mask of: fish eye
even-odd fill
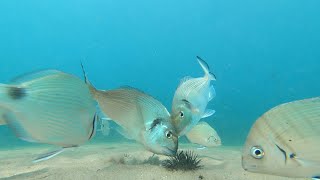
[[[171,137],[173,136],[171,131],[166,131],[166,137],[169,139],[173,138]]]
[[[182,111],[181,110],[179,114],[180,116],[181,117],[183,118],[184,116],[184,112]]]
[[[262,159],[263,158],[265,154],[262,148],[257,146],[255,146],[251,148],[251,156],[257,159]]]

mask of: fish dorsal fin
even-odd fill
[[[320,158],[319,154],[320,150],[320,140],[319,142],[320,134],[320,97],[305,99],[282,104],[271,109],[258,119],[253,128],[260,126],[269,127],[261,133],[268,134],[269,139],[276,142],[288,153],[292,153],[296,154],[299,158],[303,159],[312,160],[316,162],[320,163]]]
[[[50,69],[46,70],[44,70],[32,72],[21,75],[16,77],[10,81],[10,84],[18,84],[23,83],[29,81],[36,80],[34,79],[42,78],[46,77],[50,75],[54,75],[62,73],[61,71]]]
[[[193,78],[194,77],[188,76],[186,76],[181,79],[179,84],[178,87],[180,86],[187,81]]]

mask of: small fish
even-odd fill
[[[30,142],[43,143],[55,145],[64,148],[79,146],[92,138],[95,132],[95,110],[96,103],[93,98],[87,85],[80,79],[74,76],[55,70],[46,70],[24,75],[17,78],[9,84],[0,84],[0,109],[2,109],[2,118],[5,124],[14,132],[16,136],[23,140]],[[41,158],[37,158],[35,162],[47,159],[46,155]],[[54,153],[45,153],[52,157],[56,154]],[[55,151],[57,154],[61,151]]]
[[[191,143],[193,143],[201,145],[203,147],[213,147],[220,146],[221,144],[221,140],[219,136],[215,130],[207,123],[203,121],[201,122],[200,122],[187,133],[186,136]]]
[[[201,118],[209,117],[215,113],[215,111],[210,109],[206,109],[208,102],[212,100],[215,96],[215,91],[213,87],[210,83],[212,80],[216,80],[215,75],[211,73],[208,64],[203,60],[199,57],[196,57],[198,61],[205,73],[204,77],[196,78],[186,77],[182,79],[180,84],[176,90],[175,93],[172,104],[172,111],[171,113],[174,125],[177,129],[179,136],[185,135],[189,131],[198,123]]]
[[[142,144],[143,144],[146,149],[156,154],[161,154],[171,156],[176,154],[178,147],[178,138],[171,122],[170,115],[166,108],[156,99],[137,89],[128,87],[111,90],[98,90],[91,85],[86,76],[84,69],[83,68],[84,75],[87,83],[91,90],[92,94],[97,101],[101,110],[118,125],[122,127],[122,134],[129,138],[133,139]]]
[[[320,103],[320,97],[314,98],[295,101],[279,105],[268,111],[257,120],[252,127],[246,141],[242,154],[242,167],[246,170],[252,172],[276,175],[280,176],[302,178],[315,178],[320,176]]]

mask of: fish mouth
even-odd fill
[[[245,164],[244,162],[244,158],[243,155],[241,160],[242,168],[246,171],[248,171],[248,169]]]
[[[242,168],[246,171],[251,172],[257,172],[257,165],[256,164],[252,164],[246,161],[245,157],[242,157],[241,164],[242,164]]]

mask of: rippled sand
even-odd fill
[[[0,150],[0,179],[7,179],[92,179],[121,179],[125,180],[129,179],[148,180],[196,180],[200,179],[215,180],[287,180],[293,178],[286,178],[274,176],[255,174],[243,171],[241,164],[240,147],[223,147],[200,150],[197,150],[194,146],[184,145],[179,146],[183,149],[188,149],[193,150],[201,156],[203,168],[197,171],[186,172],[176,171],[169,171],[162,167],[156,162],[152,165],[143,162],[153,155],[153,154],[143,149],[140,145],[132,143],[115,143],[111,144],[87,144],[81,147],[67,150],[61,154],[47,161],[33,164],[32,159],[43,153],[54,149],[52,148],[39,148],[30,147],[22,149],[8,150]],[[161,160],[168,158],[164,156],[157,156]]]

